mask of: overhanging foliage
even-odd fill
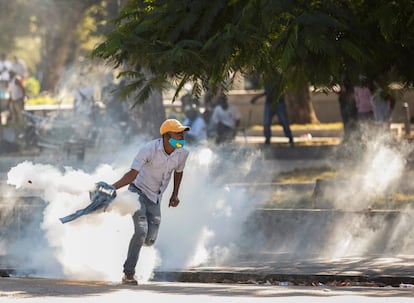
[[[189,0],[129,0],[117,20],[118,28],[107,35],[106,41],[95,48],[93,56],[102,58],[118,66],[134,71],[148,71],[144,73],[127,74],[136,80],[128,93],[138,90],[137,102],[144,102],[151,90],[162,88],[173,79],[177,82],[177,93],[188,80],[194,82],[193,94],[200,94],[203,88],[228,87],[228,80],[235,71],[261,73],[266,78],[275,77],[279,83],[279,93],[309,84],[316,86],[329,86],[339,82],[342,74],[346,72],[352,81],[357,82],[361,73],[371,79],[381,77],[387,81],[399,81],[409,85],[414,81],[414,71],[408,64],[412,56],[414,33],[413,27],[414,5],[413,1],[371,1],[355,0],[351,1],[331,0],[322,1],[260,0],[205,1]]]

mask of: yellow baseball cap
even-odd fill
[[[178,120],[174,119],[166,119],[161,125],[160,130],[160,134],[162,135],[166,133],[171,132],[177,133],[190,130],[190,127],[188,126],[183,126]]]

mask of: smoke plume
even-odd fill
[[[58,219],[86,206],[89,202],[88,192],[97,181],[114,182],[126,172],[135,154],[118,154],[120,160],[115,164],[101,164],[91,173],[68,167],[59,169],[51,165],[37,164],[26,161],[10,169],[7,182],[18,190],[31,190],[39,193],[45,204],[37,221],[40,226],[23,227],[23,236],[19,242],[9,240],[12,248],[7,251],[7,255],[24,268],[33,271],[35,275],[50,277],[63,277],[71,279],[119,281],[130,238],[133,232],[133,224],[131,216],[137,208],[137,196],[124,188],[119,190],[117,197],[106,211],[94,213],[62,225]],[[255,209],[255,202],[244,189],[226,186],[227,181],[231,180],[235,174],[239,177],[248,176],[252,171],[253,163],[258,155],[243,155],[232,159],[206,147],[192,149],[185,169],[180,194],[181,204],[176,208],[167,208],[168,202],[172,189],[172,180],[163,197],[162,218],[160,232],[155,246],[142,249],[137,269],[138,278],[143,282],[149,280],[155,268],[181,268],[222,259],[229,253],[245,219]],[[37,242],[44,244],[33,253],[33,244]],[[230,164],[235,168],[231,171],[222,168]],[[128,152],[138,147],[126,147]]]

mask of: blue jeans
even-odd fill
[[[287,113],[286,106],[284,101],[280,101],[275,105],[269,102],[265,102],[264,106],[263,123],[263,127],[264,135],[266,142],[270,142],[271,134],[271,127],[273,118],[276,113],[280,124],[282,125],[285,136],[288,138],[290,143],[293,143],[293,136],[291,131]]]
[[[153,245],[156,240],[158,234],[161,217],[160,203],[155,203],[148,199],[146,195],[142,193],[139,189],[132,185],[130,185],[128,190],[135,192],[139,195],[138,199],[140,207],[132,216],[134,224],[134,233],[130,241],[128,251],[127,258],[124,264],[124,273],[135,274],[135,268],[137,264],[140,251],[143,245],[148,246]]]

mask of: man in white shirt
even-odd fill
[[[22,80],[24,84],[24,80],[26,77],[27,71],[27,67],[25,62],[21,59],[16,56],[13,56],[12,67],[12,71],[13,69]]]
[[[185,165],[189,152],[187,149],[181,148],[185,145],[184,132],[190,130],[190,126],[183,126],[177,119],[167,119],[161,125],[160,130],[161,138],[149,142],[142,147],[132,162],[130,170],[116,182],[112,185],[114,189],[118,189],[129,184],[128,190],[138,194],[139,209],[133,215],[134,229],[134,233],[130,241],[127,257],[123,267],[124,275],[121,283],[126,284],[137,285],[137,281],[134,277],[140,251],[143,245],[153,245],[157,237],[158,232],[161,219],[161,214],[160,205],[163,194],[168,185],[172,175],[174,180],[173,190],[169,202],[169,206],[176,207],[180,202],[178,195]]]
[[[211,119],[210,124],[215,128],[216,132],[216,144],[220,144],[225,142],[229,142],[233,140],[236,134],[237,128],[239,126],[241,118],[241,114],[235,105],[229,105],[227,100],[227,96],[223,95],[218,98],[218,105],[214,109]]]

